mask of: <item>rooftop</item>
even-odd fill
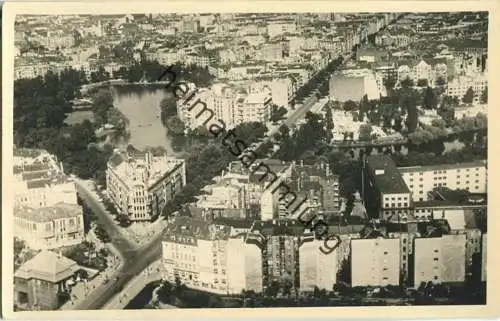
[[[109,159],[108,168],[112,168],[117,175],[126,185],[131,186],[137,184],[144,184],[147,188],[155,184],[169,172],[173,171],[178,166],[182,164],[185,160],[174,158],[170,158],[165,155],[161,156],[153,156],[153,154],[149,152],[117,152]]]
[[[482,167],[487,167],[487,160],[476,160],[478,161],[460,163],[450,164],[441,164],[421,166],[399,167],[398,169],[401,173],[410,172],[432,171],[439,170],[447,170],[467,168]]]
[[[34,209],[29,207],[19,207],[14,210],[14,215],[21,218],[35,222],[39,223],[44,222],[50,222],[59,219],[67,218],[76,217],[83,215],[82,208],[78,205],[68,204],[60,202],[53,206]]]
[[[366,160],[368,168],[372,171],[372,175],[375,182],[376,188],[382,193],[408,193],[410,192],[395,164],[391,157],[387,155],[369,155]],[[376,171],[380,171],[381,172],[377,175]]]
[[[70,277],[76,273],[81,267],[74,261],[54,252],[44,250],[46,251],[42,251],[33,258],[22,265],[15,273],[15,277],[26,279],[37,279],[47,281],[53,283],[57,283]]]

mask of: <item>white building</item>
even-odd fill
[[[307,239],[304,238],[304,242],[299,246],[300,291],[313,291],[316,286],[320,289],[331,291],[336,282],[337,274],[339,268],[338,263],[338,254],[336,250],[328,254],[323,253],[320,248],[324,247],[324,241],[315,239],[312,237]]]
[[[391,239],[378,238],[374,239],[355,239],[351,240],[351,259],[352,281],[352,286],[376,286],[399,285],[400,273],[400,240],[396,238]]]
[[[270,114],[270,108],[272,104],[272,97],[268,94],[264,92],[257,93],[251,93],[244,98],[243,102],[239,104],[238,109],[237,117],[236,117],[239,121],[239,123],[250,122],[261,122],[265,123],[269,120]]]
[[[62,164],[58,162],[56,156],[49,154],[46,150],[28,149],[14,149],[13,169],[14,175],[13,187],[14,193],[14,206],[25,206],[33,208],[37,208],[51,206],[57,203],[62,202],[69,204],[77,204],[77,197],[75,183],[64,174]]]
[[[179,219],[169,227],[167,235],[162,243],[162,262],[165,270],[164,279],[174,283],[177,276],[182,283],[191,288],[219,294],[240,294],[243,289],[252,290],[258,293],[262,292],[263,283],[262,270],[262,254],[258,245],[245,240],[244,236],[233,238],[229,236],[230,228],[226,226],[217,229],[214,225],[208,225],[204,222],[192,220],[183,222]]]
[[[487,165],[486,161],[476,161],[476,162],[453,164],[449,164],[425,166],[402,167],[398,169],[411,192],[414,201],[423,201],[428,200],[428,193],[437,187],[446,187],[453,190],[458,189],[464,189],[474,193],[487,193]]]
[[[277,79],[274,79],[271,84],[272,98],[273,103],[278,106],[282,106],[288,109],[289,105],[289,101],[294,97],[294,91],[293,84],[290,78],[281,78]]]
[[[465,278],[466,238],[466,234],[459,234],[457,235],[446,235],[436,238],[416,238],[414,248],[415,255],[414,284],[415,287],[420,286],[421,282],[443,283],[464,282]]]
[[[61,203],[58,203],[52,206],[40,208],[18,207],[14,209],[14,235],[25,241],[28,246],[33,249],[52,249],[64,246],[76,245],[84,240],[84,224],[82,208],[78,205]]]
[[[108,195],[114,204],[121,213],[129,216],[131,220],[143,221],[148,220],[159,215],[163,210],[166,203],[173,198],[186,184],[185,162],[181,159],[171,158],[166,155],[158,156],[154,156],[149,152],[130,153],[120,152],[115,152],[108,162],[108,167],[106,173],[107,189]]]
[[[448,96],[455,97],[461,101],[464,96],[469,88],[473,88],[472,89],[474,93],[473,103],[477,104],[480,100],[481,95],[488,85],[487,73],[479,73],[473,76],[458,76],[448,83],[446,93]]]

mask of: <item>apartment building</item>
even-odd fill
[[[258,93],[251,93],[244,98],[242,102],[238,102],[237,118],[239,121],[239,123],[250,122],[260,122],[265,123],[269,120],[272,102],[272,97],[268,94],[264,92]]]
[[[54,205],[60,202],[71,204],[77,204],[77,197],[75,184],[71,179],[64,175],[62,163],[58,161],[56,156],[49,154],[46,150],[30,149],[14,149],[13,168],[14,180],[13,185],[15,206],[24,206],[32,208],[37,208]]]
[[[416,238],[414,241],[415,256],[414,260],[415,264],[414,269],[414,286],[418,287],[422,282],[443,283],[465,282],[465,277],[466,235],[462,234],[457,235],[442,235],[441,237],[423,238]]]
[[[290,78],[286,77],[287,78],[282,78],[274,79],[271,84],[271,89],[273,105],[274,103],[278,106],[282,106],[288,109],[289,107],[289,103],[293,98],[295,93],[294,89],[293,84]]]
[[[413,201],[424,201],[429,200],[429,192],[438,187],[445,187],[453,190],[458,189],[466,190],[472,193],[487,193],[487,162],[485,160],[466,163],[450,164],[423,166],[403,167],[398,168],[400,174],[406,185],[410,189]]]
[[[52,249],[64,246],[76,245],[84,240],[84,225],[82,208],[79,205],[59,203],[52,206],[40,208],[19,207],[14,209],[14,235],[25,241],[28,246],[33,249]]]
[[[265,43],[261,44],[259,53],[260,57],[261,60],[271,62],[278,62],[282,60],[283,58],[283,46],[278,42],[275,42],[271,43]]]
[[[367,205],[368,213],[372,212],[377,213],[379,218],[390,221],[404,221],[408,219],[411,205],[411,193],[400,174],[394,162],[390,156],[386,155],[370,155],[365,160],[363,180],[364,178],[364,197]]]
[[[419,80],[427,80],[428,86],[435,86],[437,78],[440,78],[446,83],[448,76],[448,67],[446,63],[434,61],[429,63],[424,60],[421,60],[417,62],[414,61],[407,64],[402,64],[398,67],[397,72],[397,79],[399,84],[405,79],[411,79],[416,86]]]
[[[299,246],[299,265],[300,269],[299,273],[300,277],[300,292],[306,292],[313,291],[315,287],[329,291],[332,290],[337,281],[337,275],[339,267],[339,263],[337,250],[335,250],[331,253],[327,254],[323,253],[319,249],[324,246],[322,240],[316,240],[311,232],[310,236],[304,235],[301,243]]]
[[[21,309],[30,310],[38,309],[41,310],[54,310],[59,308],[60,304],[58,294],[62,292],[66,292],[70,290],[68,281],[73,281],[76,277],[77,273],[82,269],[76,262],[53,252],[43,250],[30,260],[24,263],[14,274],[14,305]]]
[[[351,259],[351,268],[352,286],[376,286],[399,285],[400,279],[400,243],[399,239],[392,239],[377,238],[373,239],[355,239],[351,240],[351,246],[352,250]]]
[[[234,215],[241,218],[245,218],[247,210],[249,206],[246,190],[246,184],[242,183],[234,178],[231,179],[225,178],[220,180],[215,184],[206,188],[210,190],[210,194],[201,196],[201,198],[197,201],[196,206],[212,212],[213,213],[220,211],[222,217],[225,217],[225,214]]]
[[[330,170],[329,165],[323,162],[315,165],[304,165],[303,162],[297,163],[294,160],[291,164],[291,170],[289,175],[287,176],[286,181],[289,182],[296,192],[301,193],[305,193],[305,197],[312,201],[316,199],[319,208],[329,213],[336,213],[340,211],[339,177]],[[296,214],[300,214],[299,210]],[[308,204],[311,206],[315,204]]]
[[[350,70],[337,73],[330,78],[329,86],[330,100],[335,101],[344,102],[350,100],[358,102],[366,95],[369,100],[379,99],[382,93],[377,83],[376,78],[374,73],[367,69],[360,69],[358,70]]]
[[[155,156],[150,152],[130,152],[116,151],[112,156],[108,162],[108,167],[106,172],[107,190],[108,195],[114,204],[121,213],[128,215],[131,220],[136,221],[144,221],[149,220],[159,215],[162,211],[166,203],[173,198],[186,184],[186,173],[184,160],[175,158],[167,157],[167,155]]]
[[[452,80],[448,82],[446,93],[449,96],[457,98],[460,102],[470,87],[472,89],[474,94],[473,103],[475,104],[479,103],[481,95],[488,85],[487,73],[478,73],[474,75],[463,75],[456,77]]]
[[[262,292],[262,262],[260,246],[249,237],[243,235],[236,237],[230,237],[230,228],[226,226],[207,225],[205,221],[199,221],[180,217],[169,226],[162,243],[162,260],[165,270],[164,279],[173,282],[178,278],[189,287],[209,292],[221,294],[239,294],[243,289],[252,290],[258,293]]]

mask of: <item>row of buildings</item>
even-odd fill
[[[170,224],[162,243],[162,259],[165,279],[174,282],[177,277],[189,287],[220,294],[240,294],[242,290],[250,290],[261,293],[274,282],[291,284],[293,288],[301,292],[313,291],[315,287],[331,291],[336,283],[347,283],[354,287],[359,286],[381,287],[391,285],[398,285],[417,288],[422,282],[443,283],[461,283],[471,278],[486,279],[485,264],[480,272],[473,269],[486,259],[486,234],[468,232],[464,230],[438,231],[431,226],[411,224],[404,229],[402,225],[381,227],[372,230],[362,225],[340,226],[329,226],[329,231],[339,236],[340,245],[330,253],[320,251],[325,245],[300,223],[292,220],[258,221],[236,221],[217,219],[210,223],[180,216]]]
[[[215,178],[215,184],[204,187],[205,193],[194,205],[194,210],[204,219],[226,218],[233,219],[261,219],[265,221],[276,219],[289,219],[297,216],[306,210],[311,211],[315,209],[324,211],[328,214],[339,214],[341,207],[341,201],[339,193],[339,178],[329,168],[327,164],[307,165],[294,162],[283,162],[276,160],[265,160],[261,162],[257,161],[255,166],[250,169],[237,162],[230,163],[227,169],[220,176]]]
[[[410,79],[414,85],[421,85],[423,80],[424,87],[429,86],[433,87],[440,86],[444,86],[446,95],[452,97],[457,98],[460,102],[470,87],[474,92],[473,103],[477,104],[480,100],[481,96],[488,85],[487,74],[487,69],[481,70],[472,67],[466,71],[459,73],[454,72],[449,69],[451,68],[446,62],[428,62],[424,59],[409,62],[401,61],[382,62],[366,64],[366,63],[358,63],[359,68],[355,69],[348,69],[340,71],[331,76],[330,81],[330,100],[344,102],[350,100],[357,102],[365,95],[371,100],[376,100],[386,95],[387,88],[386,85],[391,78],[394,82],[394,86],[400,86],[405,79]],[[359,61],[373,60],[369,54],[363,53]]]
[[[57,158],[44,150],[28,149],[14,149],[14,156],[14,232],[14,236],[24,240],[29,247],[35,249],[51,249],[80,243],[84,239],[83,209],[78,203],[75,182],[64,174],[62,164],[58,162]]]

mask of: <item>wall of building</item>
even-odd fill
[[[322,245],[323,247],[323,241],[313,239],[313,240],[303,243],[299,248],[300,285],[300,291],[313,291],[316,285],[320,289],[325,289],[330,292],[336,282],[337,273],[339,268],[337,251],[336,250],[328,254],[325,254],[319,250]]]
[[[351,258],[352,286],[375,286],[398,285],[400,277],[400,244],[399,239],[388,239],[379,238],[375,239],[355,239],[351,241],[352,253]]]
[[[417,167],[398,168],[408,188],[412,191],[412,197],[414,201],[423,201],[428,200],[428,193],[437,187],[443,186],[452,189],[466,189],[473,193],[486,193],[487,189],[487,171],[485,165],[473,164],[462,164],[458,165],[454,164],[448,167],[444,166],[440,169],[425,166]]]

